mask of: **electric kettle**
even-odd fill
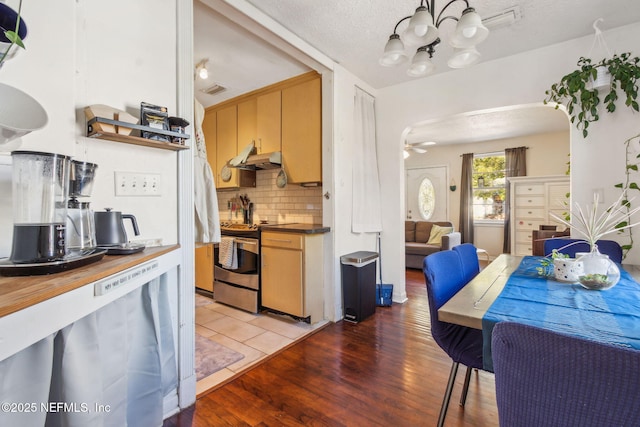
[[[97,245],[101,247],[116,246],[122,246],[127,245],[128,241],[124,225],[124,219],[130,219],[136,236],[140,234],[135,216],[130,214],[123,214],[118,211],[113,211],[112,208],[105,208],[105,211],[94,212],[96,236]]]

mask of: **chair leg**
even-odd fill
[[[451,369],[446,391],[443,401],[439,417],[437,427],[444,427],[444,422],[449,404],[450,399],[456,376],[459,364],[458,362],[453,362]]]
[[[467,367],[465,377],[463,388],[460,401],[460,406],[464,407],[465,404],[468,391],[472,369],[471,367]]]

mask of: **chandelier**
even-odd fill
[[[448,43],[455,49],[452,56],[448,61],[448,66],[452,68],[464,68],[477,62],[481,54],[476,50],[476,46],[487,38],[489,31],[483,24],[481,18],[469,4],[468,0],[450,0],[436,16],[435,9],[435,0],[421,0],[420,4],[413,15],[402,18],[395,26],[394,30],[385,47],[383,55],[379,61],[382,66],[394,66],[406,61],[405,44],[409,46],[418,46],[417,50],[407,71],[408,75],[414,77],[424,76],[432,72],[435,67],[431,60],[435,51],[435,47],[442,42],[438,35],[440,25],[447,20],[457,21],[456,27]],[[449,7],[459,1],[464,2],[466,6],[459,18],[447,15],[443,16]],[[406,20],[410,20],[401,37],[398,33],[398,26]]]

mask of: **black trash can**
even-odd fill
[[[376,305],[376,261],[378,257],[378,252],[360,251],[341,256],[341,272],[343,296],[344,320],[352,322],[360,322],[375,313]]]

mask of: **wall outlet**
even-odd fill
[[[149,173],[126,172],[114,171],[115,196],[161,196],[161,174]]]

